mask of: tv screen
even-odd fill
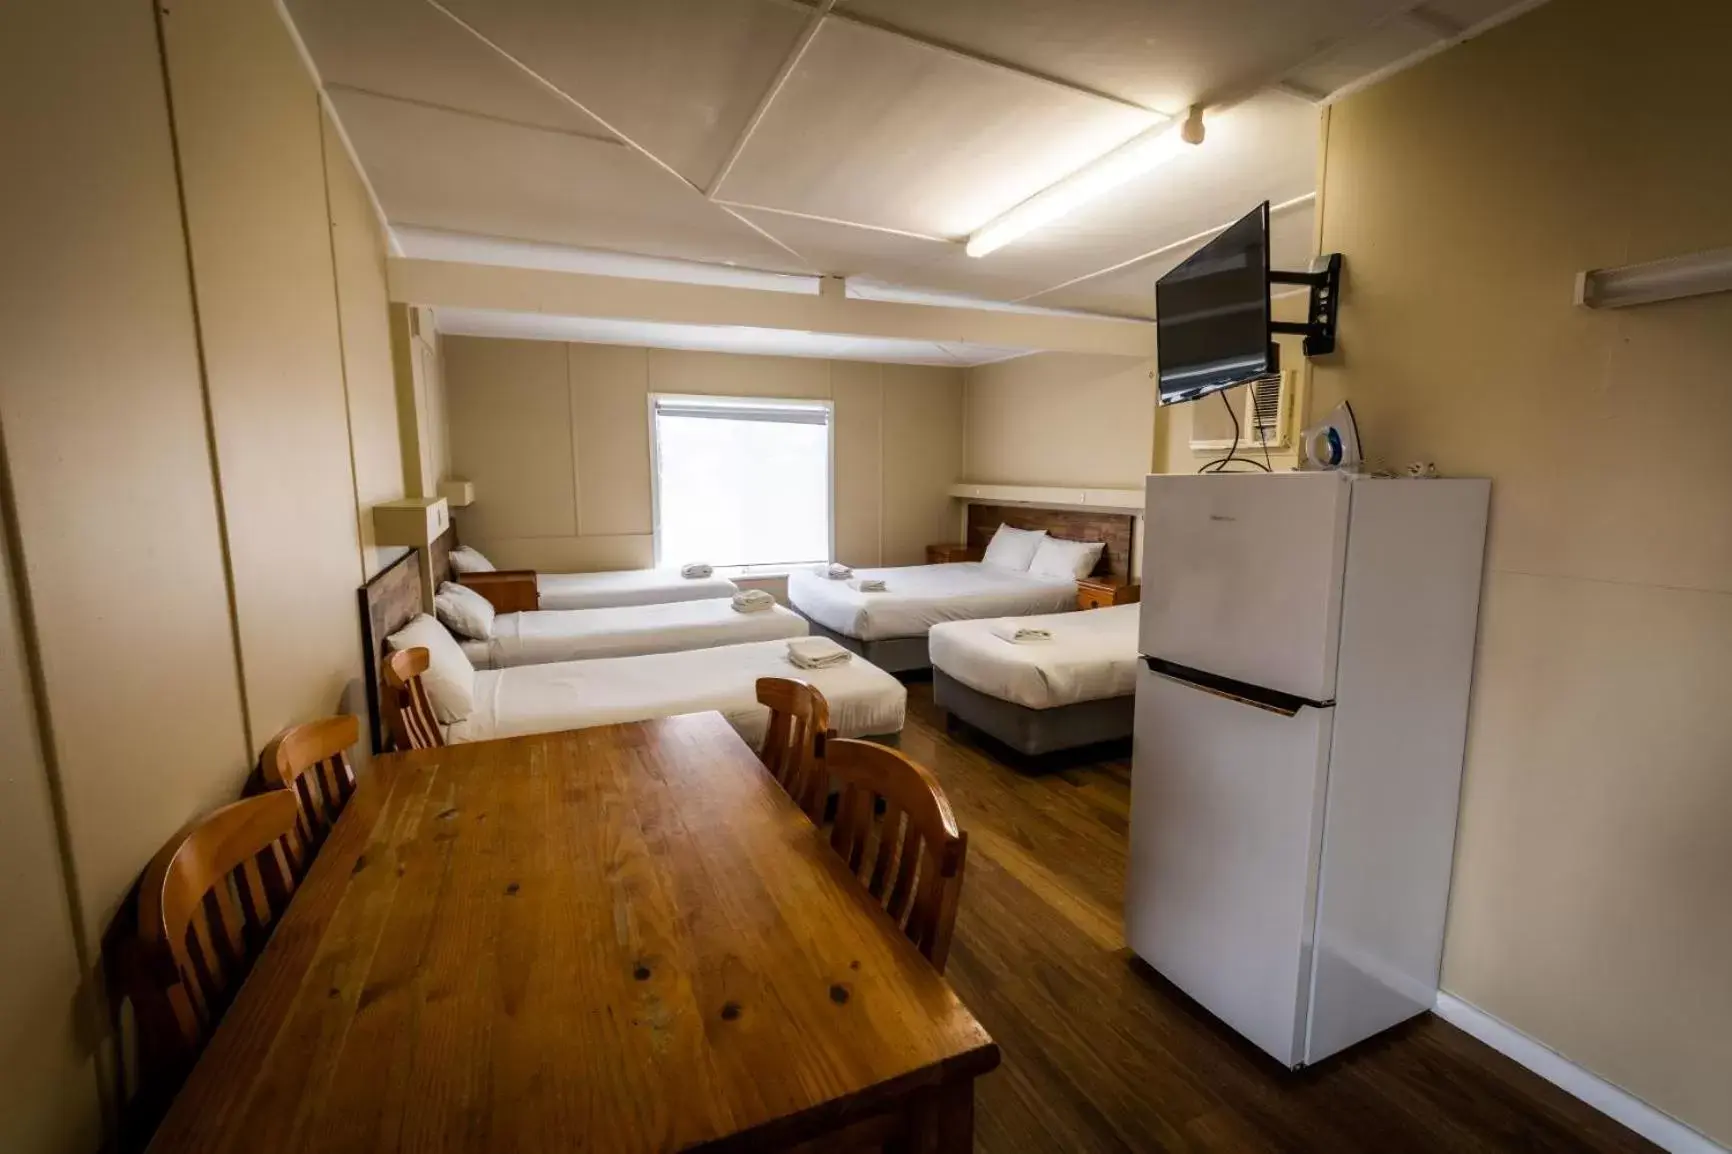
[[[1160,279],[1156,286],[1158,396],[1161,404],[1186,401],[1278,372],[1278,353],[1270,339],[1268,236],[1269,204],[1265,201]]]

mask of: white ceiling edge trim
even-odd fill
[[[773,272],[730,265],[588,248],[405,224],[395,229],[405,251],[395,254],[409,258],[558,271],[677,283],[730,286],[793,294],[817,295],[821,279],[817,275]]]
[[[892,284],[871,278],[846,278],[846,293],[852,299],[888,301],[953,308],[966,308],[1029,315],[1064,316],[1097,319],[1107,314],[1088,311],[1027,304],[1017,301],[1005,301],[936,290],[927,290]]]
[[[1351,82],[1327,94],[1320,103],[1330,105],[1417,65],[1430,58],[1485,33],[1544,5],[1549,0],[1521,0],[1523,1],[1500,11],[1451,35],[1442,37],[1432,44],[1408,54]]]
[[[865,337],[740,326],[675,324],[611,318],[550,316],[546,314],[476,309],[435,308],[436,326],[441,335],[548,341],[799,358],[932,365],[961,368],[995,363],[1029,354],[1030,350],[884,337]]]
[[[1115,317],[952,307],[834,296],[813,296],[726,286],[676,283],[558,271],[394,257],[387,262],[391,301],[436,308],[460,308],[694,325],[766,328],[859,337],[884,337],[980,346],[1147,357],[1154,355],[1154,324]]]
[[[286,6],[285,0],[273,0],[273,6],[317,92],[319,104],[332,123],[345,152],[361,183],[373,210],[390,255],[399,257],[404,254],[370,177],[325,87],[322,76],[312,55]]]

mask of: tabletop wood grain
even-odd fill
[[[972,1079],[998,1065],[998,1048],[939,975],[891,925],[719,714],[709,713],[381,757],[359,787],[270,943],[157,1134],[152,1151],[759,1150],[808,1140],[886,1113],[924,1117],[936,1146],[966,1149],[972,1125]]]

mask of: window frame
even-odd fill
[[[701,404],[775,405],[780,404],[820,409],[825,413],[826,440],[825,505],[828,512],[826,556],[815,563],[834,561],[836,535],[835,470],[836,452],[835,403],[831,398],[774,396],[770,395],[748,396],[683,392],[652,392],[647,395],[646,415],[649,444],[651,515],[653,562],[658,569],[664,565],[660,510],[660,447],[656,423],[658,402],[694,402]],[[775,562],[717,567],[719,572],[750,576],[780,576],[811,562]]]

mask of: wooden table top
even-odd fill
[[[920,1087],[974,1077],[998,1065],[997,1047],[944,981],[890,923],[718,713],[398,754],[376,760],[155,1138],[152,1151],[461,1151],[754,1149],[820,1132]]]

